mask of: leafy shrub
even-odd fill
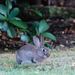
[[[6,0],[6,3],[5,1],[6,6],[2,4],[0,4],[0,29],[3,31],[7,32],[8,36],[12,38],[15,36],[16,36],[16,30],[15,29],[17,28],[21,29],[25,31],[27,28],[27,24],[21,20],[21,19],[17,17],[19,13],[20,9],[19,11],[19,8],[15,7],[14,9],[11,2],[10,1],[10,0]],[[14,27],[15,27],[16,28],[14,28]]]
[[[46,31],[49,29],[49,26],[47,22],[44,18],[44,17],[43,13],[36,8],[35,10],[35,8],[31,9],[31,11],[30,15],[36,15],[42,18],[40,19],[42,20],[40,20],[36,22],[34,21],[32,24],[32,26],[30,26],[24,21],[22,21],[22,19],[18,17],[20,10],[19,8],[15,7],[14,8],[10,0],[6,0],[5,3],[5,5],[1,4],[0,5],[0,30],[6,32],[9,37],[12,38],[17,37],[15,36],[19,37],[16,35],[19,35],[20,40],[24,42],[29,42],[30,38],[29,40],[30,36],[31,38],[35,35],[38,36],[42,36],[50,39],[51,40],[56,41],[56,37],[52,34],[49,32]],[[30,4],[29,6],[27,5],[26,9],[29,8],[31,8]],[[28,35],[29,33],[29,37]]]

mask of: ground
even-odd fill
[[[23,65],[18,65],[16,62],[15,57],[15,53],[9,52],[1,53],[0,56],[0,75],[18,75],[16,74],[21,75],[74,75],[75,73],[75,48],[71,48],[69,49],[67,48],[63,50],[58,50],[54,49],[51,51],[50,52],[50,57],[45,60],[41,63],[37,64]]]

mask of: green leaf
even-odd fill
[[[16,17],[15,16],[15,20],[22,20],[20,18]]]
[[[15,19],[13,20],[9,20],[10,23],[19,28],[26,29],[27,29],[27,24],[21,20],[17,20]]]
[[[48,32],[44,32],[46,33],[42,33],[43,36],[50,39],[51,40],[56,41],[56,37],[52,34]]]
[[[3,25],[3,23],[0,23],[0,28],[2,31]]]
[[[27,34],[22,34],[20,38],[22,40],[20,41],[28,42],[29,40],[29,38]]]
[[[7,31],[8,36],[11,38],[13,38],[16,34],[15,29],[11,26],[10,25]]]
[[[49,26],[45,20],[41,20],[39,24],[39,30],[38,28],[39,33],[42,33],[49,29]]]
[[[6,6],[5,6],[1,4],[0,5],[0,13],[4,15],[5,17],[7,14],[7,10]]]
[[[28,32],[30,30],[24,29],[18,29],[22,32]]]
[[[28,8],[32,6],[30,5],[28,0],[24,0],[24,7]]]
[[[57,14],[60,15],[62,14],[62,9],[61,8],[57,8]]]
[[[1,14],[0,15],[0,20],[5,20],[7,18]]]
[[[33,24],[32,29],[34,29],[31,31],[35,32],[33,30],[34,30],[35,30],[37,35],[39,35],[38,29],[39,27],[39,22],[33,22]]]
[[[31,10],[38,16],[42,17],[43,16],[41,12],[38,10],[33,10],[35,9]]]
[[[19,13],[19,9],[17,8],[15,8],[10,12],[9,17],[11,19],[12,19],[18,15]]]
[[[56,14],[57,10],[58,9],[54,6],[52,7],[50,7],[49,10],[50,16],[54,16]]]
[[[52,46],[50,44],[46,43],[45,42],[45,46],[50,47],[48,48],[52,49]]]
[[[12,9],[12,4],[10,0],[6,0],[6,3],[5,1],[6,6],[8,9],[8,10]]]
[[[8,29],[8,24],[9,23],[5,22],[4,21],[2,30],[6,32]]]

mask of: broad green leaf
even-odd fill
[[[51,40],[56,41],[56,37],[52,34],[48,32],[44,32],[46,33],[42,33],[43,36],[50,39]]]
[[[9,20],[10,23],[19,28],[26,29],[27,29],[27,24],[21,20],[17,20],[13,19],[15,20]]]
[[[49,10],[50,16],[54,16],[56,14],[57,10],[57,8],[55,7],[50,7]]]
[[[4,15],[0,14],[0,20],[5,20],[6,18]]]
[[[5,4],[6,2],[6,5],[7,9],[8,7],[8,10],[12,9],[12,4],[10,0],[6,0]]]
[[[51,50],[52,46],[50,44],[46,43],[45,42],[45,46],[49,47]]]
[[[62,14],[62,9],[61,8],[57,8],[57,13],[58,15]]]
[[[9,23],[5,22],[4,21],[2,30],[6,32],[8,29],[8,24]]]
[[[20,41],[28,42],[29,40],[29,39],[28,35],[24,34],[22,34],[20,38],[22,40]]]
[[[12,37],[16,36],[16,34],[15,29],[11,26],[10,25],[7,31],[8,36],[11,38],[14,38]]]
[[[6,6],[5,6],[1,4],[0,5],[0,13],[4,15],[5,17],[7,14],[7,10]]]
[[[2,31],[3,25],[3,23],[0,23],[0,28]]]
[[[16,17],[15,16],[15,20],[22,20],[20,18]]]
[[[29,1],[28,0],[24,0],[24,7],[29,8],[30,6]]]
[[[31,10],[37,15],[41,17],[43,16],[41,12],[38,10],[33,10],[35,9]]]
[[[23,32],[28,32],[30,30],[24,29],[20,28],[22,29],[18,29]]]
[[[49,29],[49,26],[45,20],[41,20],[39,24],[39,28],[38,29],[39,33],[42,33]]]
[[[18,15],[19,13],[19,9],[17,8],[15,8],[10,12],[9,17],[11,19],[12,19]]]
[[[39,35],[39,31],[38,30],[39,26],[39,22],[33,22],[33,27],[31,28],[34,28],[36,32],[37,35]]]

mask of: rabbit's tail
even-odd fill
[[[16,62],[19,64],[21,64],[22,61],[19,56],[18,52],[16,52]]]

